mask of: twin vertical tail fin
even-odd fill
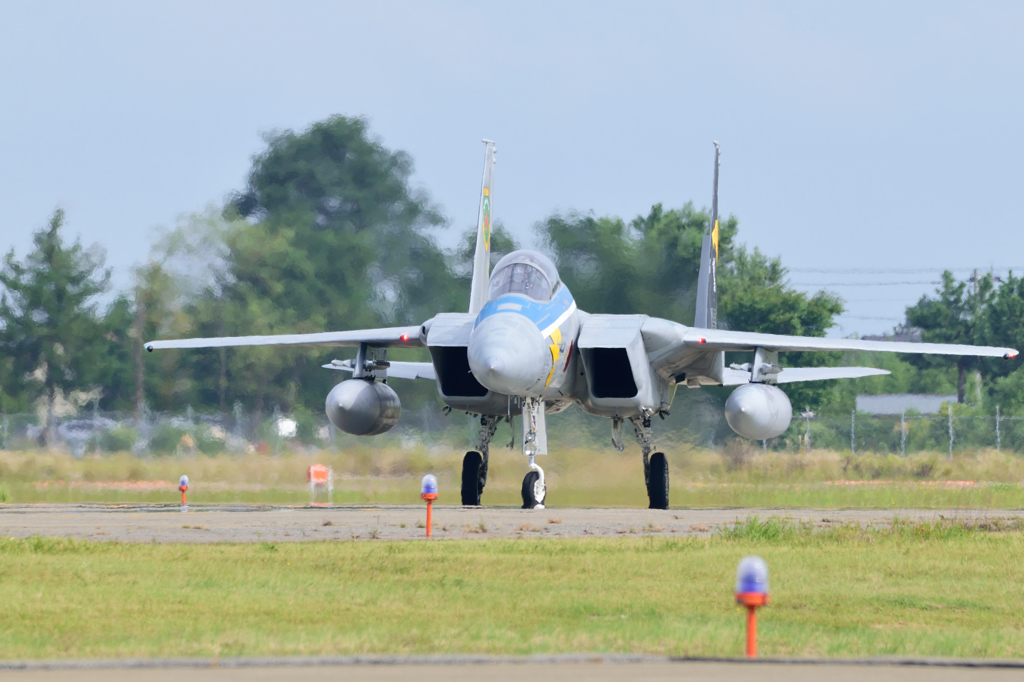
[[[717,329],[717,266],[719,251],[718,186],[720,159],[720,147],[718,142],[714,142],[715,152],[712,209],[709,234],[703,236],[698,279],[697,297],[694,328]]]
[[[491,202],[496,149],[494,141],[483,139],[486,147],[478,220],[469,307],[469,314],[478,314],[487,301],[490,258],[489,253],[491,230]]]

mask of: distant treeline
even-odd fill
[[[298,133],[288,131],[270,136],[265,149],[254,158],[246,185],[224,204],[193,214],[158,239],[147,262],[133,270],[133,286],[102,309],[98,303],[110,286],[102,248],[68,240],[61,209],[35,234],[33,251],[22,258],[8,252],[0,276],[0,410],[15,412],[98,400],[100,409],[133,409],[230,411],[236,401],[258,414],[273,409],[319,411],[330,386],[342,377],[319,367],[344,350],[261,348],[144,353],[142,342],[160,338],[309,332],[420,323],[438,312],[466,310],[474,229],[468,225],[456,250],[441,249],[435,236],[452,227],[437,205],[408,183],[414,163],[407,153],[388,149],[370,133],[365,119],[334,116]],[[535,240],[554,260],[582,310],[591,312],[651,314],[691,324],[701,238],[708,228],[708,214],[689,203],[671,210],[658,204],[632,220],[575,212],[553,214],[533,225]],[[848,412],[856,392],[956,391],[970,400],[996,401],[1007,411],[1024,405],[1024,377],[1019,362],[916,358],[914,367],[895,357],[852,358],[833,353],[792,354],[781,362],[801,366],[866,362],[893,370],[894,376],[787,388],[795,407]],[[721,223],[720,323],[733,329],[823,336],[843,309],[842,299],[827,290],[809,296],[790,287],[781,259],[745,249],[737,240],[738,220],[732,215]],[[1021,280],[958,282],[947,272],[940,291],[907,309],[907,323],[923,330],[925,340],[1024,346],[1024,285]],[[438,404],[432,384],[408,381],[399,388],[406,406]],[[492,239],[493,260],[510,251],[525,234],[497,223]],[[424,351],[398,351],[395,358],[428,359]]]

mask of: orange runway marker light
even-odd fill
[[[321,464],[314,464],[307,469],[307,481],[310,487],[311,497],[311,506],[330,506],[333,483],[333,473],[331,469]],[[322,489],[326,491],[327,495],[327,502],[321,503],[316,502],[317,489]]]
[[[735,589],[735,599],[737,604],[747,607],[746,657],[751,658],[756,658],[757,650],[757,609],[769,603],[769,593],[768,570],[767,564],[761,557],[752,555],[743,558],[740,562],[738,568]]]
[[[421,487],[421,498],[427,502],[426,525],[426,537],[432,538],[432,502],[438,498],[437,487],[437,480],[434,475],[428,474],[423,477]]]
[[[181,511],[186,512],[188,508],[186,500],[186,492],[189,486],[189,480],[187,475],[182,475],[179,482],[179,489],[181,492]]]

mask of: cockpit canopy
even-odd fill
[[[504,256],[496,265],[490,280],[489,291],[489,301],[507,293],[519,293],[539,301],[546,301],[551,299],[559,284],[558,274],[554,264],[549,258],[537,252],[528,250],[518,250]]]

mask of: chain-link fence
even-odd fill
[[[946,452],[951,458],[958,452],[976,451],[980,449],[993,449],[1005,452],[1024,452],[1024,417],[1001,415],[998,410],[992,415],[960,414],[946,406],[940,414],[926,415],[915,414],[885,415],[852,412],[848,417],[795,414],[791,425],[785,434],[764,444],[768,448],[791,451],[821,449],[862,453],[905,455],[909,453],[928,451]]]
[[[321,448],[330,446],[338,434],[325,417],[317,417],[308,412],[285,414],[277,410],[261,415],[245,411],[237,404],[230,414],[206,414],[187,409],[184,414],[171,414],[143,411],[139,414],[82,410],[76,415],[47,420],[45,415],[26,413],[0,415],[0,450],[19,450],[41,448],[61,450],[80,457],[88,453],[132,452],[141,455],[241,453]]]
[[[188,408],[183,415],[143,411],[139,414],[83,409],[74,416],[57,417],[48,427],[45,413],[0,414],[0,450],[55,449],[80,457],[90,453],[132,452],[139,455],[202,454],[304,451],[335,447],[359,440],[337,431],[324,416],[305,410],[287,414],[276,409],[262,414],[248,411],[238,404],[227,414],[196,412]],[[788,430],[782,436],[759,443],[767,450],[795,452],[819,450],[902,455],[924,451],[949,453],[994,449],[1005,452],[1024,452],[1024,417],[977,414],[975,410],[944,406],[941,414],[874,415],[854,412],[847,416],[795,414]],[[663,426],[658,437],[714,447],[726,443],[720,437],[736,438],[725,424],[720,408]],[[477,427],[472,419],[451,419],[424,430],[419,415],[384,436],[399,443],[445,440],[461,448],[474,439]],[[605,421],[557,416],[558,441],[606,446]]]

